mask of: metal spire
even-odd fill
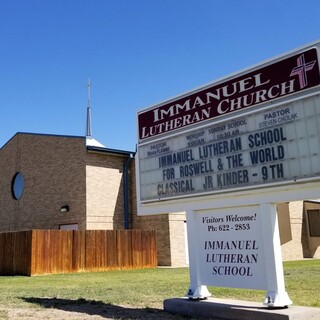
[[[90,95],[91,83],[89,78],[87,86],[88,90],[88,100],[87,111],[86,128],[86,136],[87,138],[91,138],[92,136],[91,116],[91,99]]]
[[[88,90],[88,102],[87,109],[86,128],[86,145],[89,146],[104,148],[106,147],[98,141],[93,138],[92,135],[91,116],[91,95],[90,97],[91,91],[91,83],[89,78],[87,86]]]

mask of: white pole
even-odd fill
[[[190,286],[186,296],[192,299],[205,299],[211,295],[206,286],[202,284],[201,273],[200,269],[199,244],[197,223],[196,216],[196,212],[192,211],[186,211],[187,225],[187,236],[188,240],[189,260],[190,284]]]
[[[261,204],[260,209],[262,228],[264,257],[266,264],[266,271],[267,289],[266,298],[264,304],[270,307],[285,307],[292,304],[285,289],[284,277],[282,260],[280,239],[279,232],[276,204],[272,203]]]

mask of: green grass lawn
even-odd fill
[[[132,306],[146,308],[161,307],[164,299],[184,296],[189,286],[189,273],[187,268],[157,268],[151,269],[120,271],[113,271],[97,273],[88,273],[53,275],[29,277],[16,276],[12,277],[0,277],[0,305],[8,307],[33,307],[40,299],[53,298],[68,301],[72,300],[80,302],[86,300],[100,302],[107,304]],[[285,262],[284,267],[286,289],[293,303],[297,305],[320,307],[320,260],[307,260],[303,261]],[[217,298],[230,298],[263,302],[266,291],[209,287],[209,291]]]

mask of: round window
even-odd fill
[[[14,199],[18,200],[22,197],[24,189],[24,180],[23,176],[21,172],[17,172],[14,176],[12,182],[12,194],[14,198]]]

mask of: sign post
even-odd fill
[[[143,215],[187,211],[188,242],[190,265],[190,286],[187,296],[193,299],[201,299],[211,296],[206,285],[242,288],[262,289],[267,291],[264,304],[271,307],[284,307],[292,303],[285,290],[276,207],[276,202],[310,199],[320,195],[320,85],[319,60],[320,43],[315,43],[225,78],[218,81],[146,109],[138,113],[138,132],[139,140],[136,165],[138,214]]]
[[[283,271],[280,240],[276,208],[276,204],[260,204],[261,222],[263,237],[265,259],[268,263],[266,264],[268,267],[266,271],[267,289],[266,298],[264,304],[273,307],[278,307],[287,306],[293,303],[285,290],[284,274]]]
[[[196,227],[197,226],[196,221],[196,214],[192,211],[186,211],[187,221],[188,239],[189,257],[189,261],[190,283],[190,287],[186,295],[191,299],[204,299],[212,295],[211,294],[203,283],[201,276],[200,269],[200,261],[198,246],[199,242],[198,231]]]

